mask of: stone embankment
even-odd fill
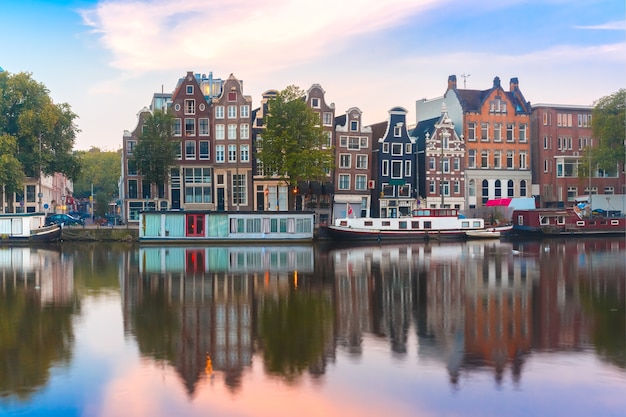
[[[138,241],[139,232],[138,227],[134,226],[109,226],[87,225],[85,226],[76,226],[64,227],[63,230],[61,240],[64,241],[101,241],[134,242]]]

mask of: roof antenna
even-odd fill
[[[464,90],[466,87],[466,82],[468,77],[470,77],[470,74],[466,74],[464,73],[459,76],[462,77],[464,81]]]

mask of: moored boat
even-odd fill
[[[419,209],[413,211],[412,216],[393,218],[371,218],[367,217],[343,218],[336,219],[331,225],[326,226],[326,232],[330,238],[341,240],[406,240],[453,239],[460,240],[466,238],[466,232],[472,230],[484,230],[484,220],[480,218],[465,218],[459,214],[457,209]]]
[[[506,235],[510,231],[512,230],[513,225],[507,225],[503,226],[487,227],[481,230],[468,230],[466,233],[466,237],[469,239],[498,239]]]
[[[306,211],[266,211],[262,212],[242,211],[215,211],[201,210],[179,211],[151,211],[141,212],[139,218],[139,239],[140,243],[161,242],[236,242],[240,241],[253,242],[279,242],[312,241],[314,234],[314,213]]]
[[[517,210],[513,212],[512,220],[513,222],[513,234],[517,235],[544,236],[571,236],[622,235],[626,234],[626,217],[622,216],[608,217],[595,214],[587,216],[578,211],[574,207],[556,209],[552,208],[524,210]]]
[[[45,226],[45,213],[4,213],[0,215],[0,244],[40,243],[54,242],[60,239],[62,234],[62,224],[58,224]]]

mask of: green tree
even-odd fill
[[[265,129],[257,143],[257,157],[262,163],[268,176],[276,175],[287,184],[295,188],[300,181],[324,181],[328,171],[334,166],[334,151],[328,146],[328,139],[320,123],[320,115],[312,109],[308,107],[304,99],[305,93],[296,86],[289,86],[268,101],[268,110]]]
[[[12,75],[7,72],[0,72],[0,133],[15,137],[17,146],[15,156],[22,166],[24,174],[29,177],[39,177],[40,172],[50,175],[58,172],[73,180],[77,178],[80,172],[80,164],[76,156],[72,152],[76,136],[79,131],[74,122],[77,117],[71,110],[70,106],[66,103],[55,104],[49,95],[49,90],[42,84],[34,80],[30,73],[20,73]]]
[[[5,193],[11,194],[21,190],[24,178],[24,174],[22,166],[18,159],[15,156],[17,149],[17,143],[14,137],[6,134],[0,136],[0,201],[5,201]]]
[[[104,193],[111,199],[118,194],[118,183],[121,173],[121,150],[115,151],[101,151],[98,147],[93,147],[86,151],[79,151],[76,153],[82,166],[81,174],[74,183],[74,195],[78,198],[85,198],[90,196],[93,188],[94,195],[98,193]]]
[[[168,178],[171,167],[175,165],[178,150],[180,146],[179,141],[172,139],[174,116],[170,113],[158,110],[153,113],[148,113],[143,121],[143,125],[142,132],[139,136],[137,145],[133,148],[133,154],[130,160],[136,167],[139,174],[153,186],[159,186],[164,185]]]
[[[587,148],[582,161],[582,166],[579,172],[579,177],[588,177],[590,165],[592,171],[598,169],[610,172],[619,172],[619,165],[626,163],[626,89],[621,89],[616,92],[600,99],[595,104],[592,113],[592,134],[595,140],[595,146]]]

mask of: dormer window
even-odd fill
[[[318,98],[312,98],[311,101],[311,106],[314,108],[320,108],[320,99]]]
[[[186,88],[186,94],[189,95],[193,95],[194,91],[193,85],[187,85]]]

